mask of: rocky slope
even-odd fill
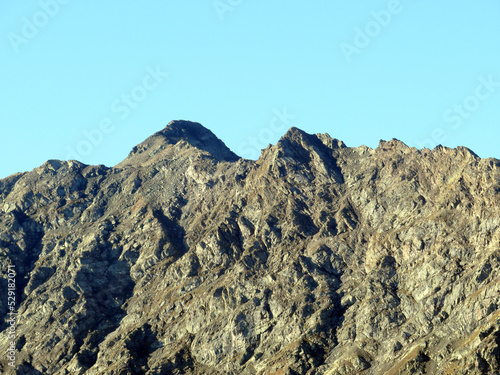
[[[256,162],[237,158],[213,133],[194,122],[176,121],[134,148],[125,160],[113,168],[85,165],[76,161],[49,161],[29,173],[17,174],[0,180],[0,291],[0,315],[7,317],[7,266],[15,265],[18,316],[15,371],[7,362],[9,324],[4,320],[0,328],[0,372],[24,374],[386,374],[500,374],[500,160],[481,159],[465,147],[416,150],[396,140],[382,141],[375,150],[364,146],[351,148],[325,134],[311,135],[292,127],[276,145],[267,147]]]

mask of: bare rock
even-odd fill
[[[500,160],[482,159],[464,147],[416,150],[394,139],[371,149],[365,146],[352,148],[326,134],[311,135],[292,127],[276,145],[267,147],[256,162],[238,158],[215,135],[195,122],[175,121],[134,148],[127,158],[115,167],[88,166],[76,161],[48,161],[37,169],[0,180],[0,284],[5,292],[0,302],[0,314],[7,316],[7,265],[16,266],[16,372],[22,374],[325,374],[500,374]],[[0,328],[0,351],[5,354],[9,348],[8,325],[5,319]],[[0,358],[0,372],[11,370],[5,355]]]

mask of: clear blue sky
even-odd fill
[[[33,169],[49,159],[77,159],[88,164],[116,165],[133,147],[174,119],[196,120],[210,129],[240,156],[258,158],[257,150],[277,141],[292,125],[311,133],[326,132],[352,146],[366,145],[376,147],[380,139],[398,138],[411,146],[432,147],[439,143],[451,147],[464,144],[482,157],[500,157],[500,1],[494,0],[475,2],[404,0],[357,2],[344,0],[290,1],[213,0],[183,1],[164,0],[87,2],[72,0],[11,1],[0,0],[0,120],[1,127],[0,177]]]

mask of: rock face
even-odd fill
[[[500,374],[500,160],[481,159],[465,147],[416,150],[396,140],[382,141],[375,150],[364,146],[351,148],[325,134],[311,135],[292,127],[276,145],[267,147],[256,162],[239,158],[208,130],[195,123],[177,120],[136,147],[123,162],[112,168],[85,165],[76,161],[49,161],[28,173],[12,175],[0,181],[0,310],[0,314],[7,318],[7,266],[15,265],[18,318],[16,330],[16,370],[7,363],[9,325],[4,319],[0,328],[0,372],[23,374],[295,374]]]

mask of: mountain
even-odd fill
[[[183,120],[170,122],[163,130],[156,133],[134,148],[126,159],[120,163],[117,167],[130,166],[143,166],[147,164],[155,163],[160,158],[173,158],[178,157],[179,149],[189,150],[196,152],[202,150],[207,152],[220,161],[236,161],[240,158],[225,146],[226,145],[209,130],[198,123]]]
[[[311,135],[293,127],[276,144],[265,148],[256,162],[237,157],[213,134],[198,123],[175,121],[134,148],[127,158],[115,167],[91,166],[75,161],[48,161],[31,172],[16,174],[0,180],[0,283],[4,292],[0,302],[0,312],[5,318],[0,328],[0,372],[24,374],[317,374],[499,374],[500,370],[500,160],[481,159],[466,147],[416,150],[395,139],[381,142],[377,148],[350,147],[326,134]],[[9,338],[8,274],[14,268],[16,308],[15,341]],[[15,369],[9,365],[11,354],[15,354]]]

